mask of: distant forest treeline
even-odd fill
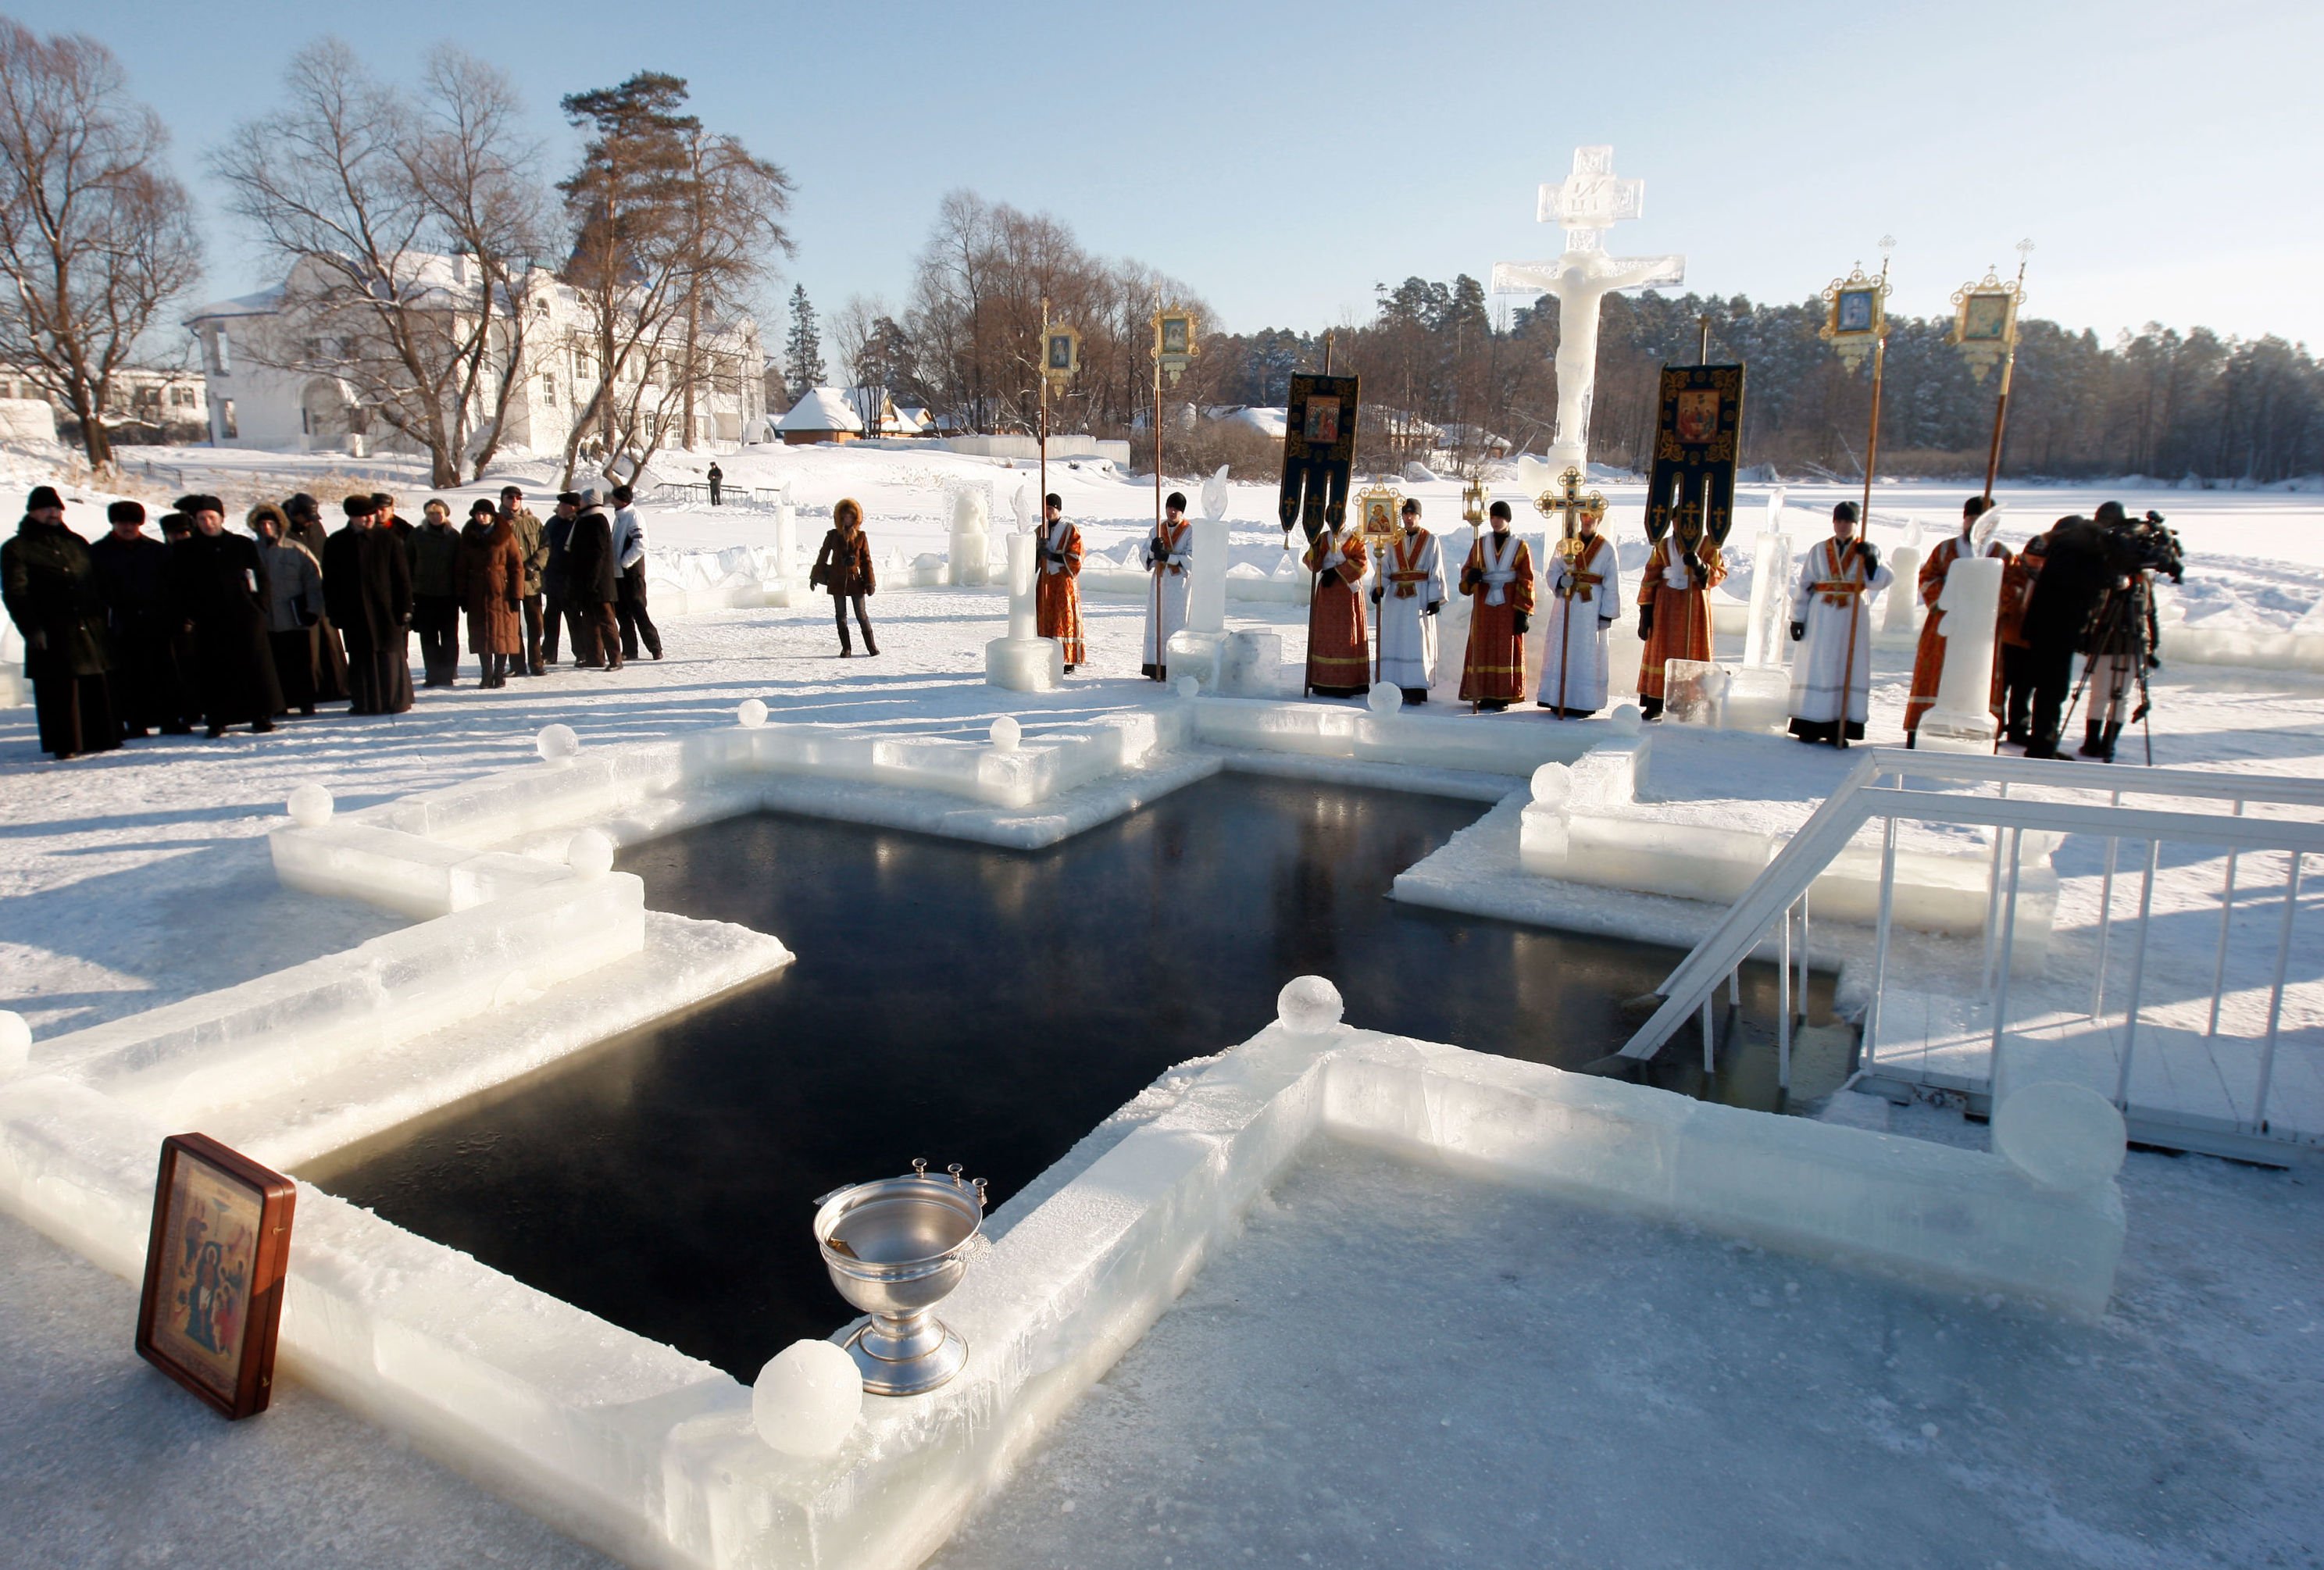
[[[1052,411],[1053,429],[1132,436],[1144,464],[1151,394],[1147,319],[1158,296],[1202,309],[1199,293],[1143,264],[1086,253],[1064,222],[955,192],[945,199],[918,260],[910,300],[893,316],[881,300],[851,300],[838,319],[842,362],[855,382],[885,385],[971,429],[1030,429],[1036,405],[1032,350],[1041,298],[1084,331],[1084,372]],[[2127,475],[2257,485],[2324,471],[2324,370],[2302,345],[2151,327],[2111,342],[2031,318],[2024,321],[2003,464],[2006,476],[2073,477]],[[1595,460],[1641,467],[1649,441],[1658,368],[1696,360],[1701,317],[1710,318],[1711,358],[1748,364],[1744,462],[1787,472],[1860,475],[1870,395],[1869,365],[1851,374],[1820,336],[1824,306],[1648,293],[1605,300],[1591,446]],[[1379,289],[1371,318],[1333,330],[1333,367],[1364,377],[1360,460],[1373,469],[1438,447],[1467,461],[1483,456],[1492,437],[1539,453],[1555,423],[1555,302],[1510,311],[1498,327],[1482,284],[1465,274],[1445,283],[1416,278]],[[1884,474],[1943,476],[1983,474],[1998,372],[1980,382],[1948,339],[1951,319],[1891,317],[1880,461]],[[1206,333],[1202,356],[1164,402],[1183,422],[1183,405],[1282,405],[1294,371],[1323,368],[1322,330]],[[1183,474],[1226,457],[1254,476],[1276,461],[1248,429],[1214,431],[1174,423],[1168,466]]]

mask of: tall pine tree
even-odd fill
[[[815,313],[802,285],[795,285],[790,302],[791,323],[786,340],[785,364],[788,395],[795,403],[825,381],[826,370],[822,356]]]

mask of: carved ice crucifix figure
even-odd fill
[[[1537,222],[1558,221],[1564,229],[1565,251],[1552,262],[1497,263],[1490,282],[1495,293],[1551,293],[1560,301],[1559,344],[1555,362],[1559,397],[1557,429],[1548,455],[1552,466],[1586,465],[1588,429],[1595,373],[1600,302],[1608,292],[1683,282],[1685,272],[1683,255],[1613,258],[1604,252],[1604,234],[1615,222],[1642,216],[1644,180],[1616,178],[1609,145],[1576,148],[1572,172],[1563,183],[1540,186]]]

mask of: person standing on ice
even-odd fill
[[[541,522],[524,506],[524,494],[519,485],[504,485],[501,492],[499,515],[510,524],[525,562],[524,610],[526,658],[514,663],[513,673],[540,677],[555,660],[555,635],[553,630],[548,632],[548,648],[544,655],[544,577],[549,566],[549,547]]]
[[[574,626],[575,651],[583,667],[619,670],[624,662],[613,605],[618,596],[619,570],[614,553],[612,520],[596,488],[583,490],[567,545],[565,563],[565,591]]]
[[[0,547],[0,599],[25,641],[25,673],[32,683],[40,745],[60,762],[85,753],[112,750],[122,741],[106,675],[114,663],[104,602],[88,547],[64,522],[64,504],[55,488],[44,485],[32,490],[17,534]]]
[[[714,460],[708,466],[706,476],[710,503],[715,507],[722,505],[723,471]]]
[[[349,661],[352,715],[393,715],[410,710],[414,700],[407,646],[412,607],[409,556],[392,529],[376,526],[376,502],[369,495],[349,495],[342,503],[348,523],[327,541],[323,587],[329,611],[346,640]]]
[[[523,647],[524,556],[508,520],[496,514],[491,503],[480,498],[471,504],[470,517],[462,530],[455,572],[455,592],[467,618],[469,643],[480,660],[480,687],[503,688],[512,663],[521,663]]]
[[[1473,599],[1470,632],[1459,697],[1480,709],[1499,712],[1522,697],[1526,683],[1524,640],[1536,603],[1536,579],[1527,544],[1511,530],[1512,513],[1508,503],[1496,501],[1489,509],[1490,530],[1475,540],[1461,575],[1461,591]]]
[[[1645,643],[1637,679],[1643,718],[1658,720],[1665,707],[1667,661],[1674,660],[1709,661],[1713,658],[1708,589],[1723,582],[1727,570],[1717,545],[1702,535],[1698,521],[1689,520],[1692,538],[1683,537],[1675,526],[1654,544],[1642,573],[1639,595],[1639,630]]]
[[[320,566],[302,547],[289,539],[287,517],[273,503],[260,503],[246,514],[246,523],[257,542],[268,583],[268,641],[284,708],[310,717],[316,710],[318,666],[315,631],[324,609]]]
[[[1790,733],[1803,742],[1840,743],[1862,738],[1868,713],[1872,633],[1868,605],[1870,596],[1894,580],[1873,544],[1854,539],[1859,516],[1857,503],[1844,501],[1833,508],[1832,538],[1812,548],[1803,557],[1794,593],[1789,636],[1803,646],[1794,659],[1790,693]]]
[[[1369,557],[1359,530],[1345,521],[1316,536],[1304,555],[1304,565],[1314,577],[1308,619],[1308,644],[1305,679],[1305,690],[1319,696],[1340,697],[1362,697],[1370,684],[1366,621],[1360,585],[1369,568]]]
[[[407,537],[407,552],[410,565],[414,603],[414,625],[420,638],[425,687],[455,687],[459,654],[459,605],[454,578],[459,550],[459,531],[451,522],[448,503],[432,497],[423,506],[423,523]]]
[[[1563,718],[1585,717],[1606,705],[1609,689],[1608,632],[1618,615],[1622,590],[1616,548],[1599,532],[1599,516],[1584,511],[1579,514],[1574,550],[1554,551],[1545,579],[1553,603],[1545,637],[1544,670],[1536,702]]]
[[[1434,534],[1421,526],[1422,503],[1409,497],[1401,503],[1401,531],[1394,537],[1382,558],[1381,578],[1370,593],[1378,616],[1379,679],[1399,687],[1406,705],[1424,704],[1435,678],[1438,659],[1436,618],[1447,596],[1440,545]]]
[[[1191,526],[1185,518],[1186,500],[1182,493],[1173,491],[1165,501],[1165,518],[1156,525],[1147,543],[1146,561],[1152,581],[1148,595],[1140,674],[1157,681],[1167,680],[1167,640],[1185,624],[1190,586],[1189,569],[1192,562]]]
[[[809,586],[823,586],[832,595],[842,658],[852,658],[853,651],[847,619],[850,604],[863,634],[868,656],[880,654],[865,606],[865,597],[876,592],[876,574],[859,503],[843,498],[833,509],[835,527],[827,532],[809,575]]]
[[[1045,497],[1044,525],[1039,542],[1036,586],[1037,636],[1056,639],[1061,646],[1063,670],[1069,673],[1087,659],[1077,585],[1085,550],[1078,528],[1064,518],[1061,497],[1053,492]]]
[[[166,734],[186,734],[190,729],[184,674],[180,670],[169,593],[169,547],[143,531],[145,508],[134,501],[115,501],[106,509],[111,532],[88,547],[117,661],[109,681],[110,697],[127,739],[143,739],[155,727]]]
[[[660,635],[649,613],[645,560],[647,545],[642,523],[633,504],[633,488],[626,484],[613,488],[614,552],[619,573],[615,610],[624,660],[637,660],[641,644],[657,661],[664,658]]]
[[[1941,629],[1946,616],[1940,605],[1952,564],[1965,557],[1993,556],[2004,562],[2004,598],[2008,595],[2010,551],[1989,539],[1993,525],[1982,522],[1992,505],[1981,495],[1969,498],[1963,504],[1960,532],[1933,547],[1919,570],[1916,584],[1926,614],[1918,641],[1904,725],[1908,749],[1916,745],[1918,726],[1923,715],[1936,705],[1947,644]],[[2004,663],[1997,658],[1995,684],[1997,701],[1999,696]],[[2001,718],[2001,704],[1995,702],[1996,718]],[[1997,623],[1997,642],[2006,618]]]
[[[318,704],[345,701],[349,696],[346,661],[343,639],[327,614],[316,624],[317,664],[316,695]],[[285,539],[303,548],[320,567],[329,532],[322,522],[319,505],[313,494],[298,492],[286,499],[281,507],[288,522]]]
[[[2000,598],[1997,633],[2004,735],[2007,741],[2023,748],[2031,745],[2031,716],[2035,679],[2027,621],[2031,599],[2045,559],[2048,536],[2044,533],[2035,535],[2006,564]]]
[[[224,503],[213,494],[181,496],[177,508],[192,524],[192,532],[170,546],[171,594],[181,625],[188,633],[196,686],[209,739],[221,737],[229,725],[247,722],[254,734],[272,731],[272,717],[283,706],[266,633],[270,587],[264,566],[254,541],[224,530]]]

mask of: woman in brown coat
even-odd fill
[[[525,556],[509,520],[497,516],[491,503],[481,499],[472,503],[469,519],[461,532],[454,575],[456,598],[466,614],[470,647],[479,655],[483,688],[504,688],[512,660],[524,651],[522,610],[525,589]]]
[[[864,637],[868,655],[880,654],[865,607],[865,597],[877,591],[872,558],[859,504],[852,499],[842,499],[834,508],[835,527],[828,531],[810,575],[810,586],[822,586],[834,596],[835,613],[844,658],[853,654],[847,616],[850,600]]]

